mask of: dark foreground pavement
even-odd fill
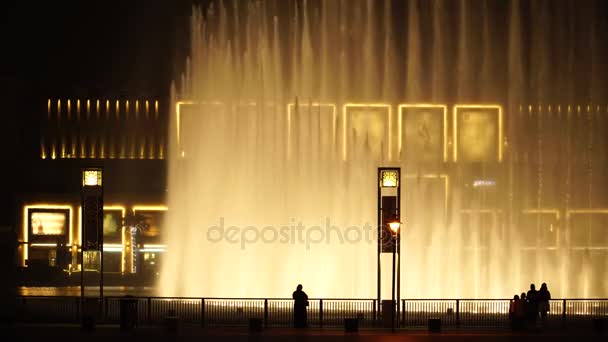
[[[204,329],[199,327],[185,326],[181,327],[177,333],[169,331],[162,327],[138,327],[129,331],[121,331],[119,327],[114,325],[98,325],[94,331],[87,331],[76,325],[19,325],[1,328],[0,341],[27,341],[31,340],[44,341],[50,340],[65,341],[77,340],[86,342],[91,341],[222,341],[342,341],[443,341],[515,341],[520,342],[535,341],[575,341],[579,342],[588,341],[608,341],[608,333],[599,334],[587,329],[572,331],[567,330],[518,333],[502,330],[447,330],[440,333],[431,333],[425,330],[400,330],[394,333],[383,330],[361,330],[357,333],[346,333],[340,329],[312,329],[300,330],[279,328],[250,333],[246,328],[214,328]]]

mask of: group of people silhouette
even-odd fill
[[[530,290],[521,293],[521,296],[516,294],[510,302],[509,315],[513,329],[520,330],[527,328],[535,328],[539,317],[544,325],[550,306],[551,295],[545,282],[537,292],[535,284],[530,284]],[[307,294],[303,291],[303,287],[300,283],[292,295],[294,302],[294,328],[307,328],[307,316],[306,312],[309,305]]]
[[[523,292],[519,295],[514,296],[510,303],[509,315],[513,329],[518,330],[529,328],[535,328],[539,317],[541,318],[541,322],[543,325],[550,309],[550,303],[551,295],[545,282],[541,286],[540,290],[537,291],[534,284],[530,284],[530,289],[527,293]]]

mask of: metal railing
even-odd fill
[[[188,298],[166,297],[106,297],[98,305],[99,322],[118,323],[121,317],[121,301],[128,300],[136,307],[138,324],[160,324],[169,316],[176,316],[181,322],[209,327],[224,326],[246,326],[251,318],[260,319],[266,327],[289,327],[293,325],[293,300],[277,298]],[[509,326],[509,299],[404,299],[399,302],[398,315],[396,319],[397,326],[402,328],[427,326],[429,319],[439,318],[444,327],[484,327],[503,328]],[[379,302],[374,299],[311,299],[307,312],[308,325],[312,327],[342,327],[346,318],[356,318],[362,328],[382,327],[383,315]],[[33,296],[17,297],[16,314],[17,321],[30,322],[79,322],[84,309],[80,297]],[[546,324],[556,326],[574,324],[598,318],[608,319],[608,299],[551,299]]]

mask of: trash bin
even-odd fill
[[[358,318],[345,318],[344,320],[344,324],[345,332],[358,332],[359,320]]]
[[[127,297],[120,299],[120,328],[123,330],[129,330],[137,326],[138,316],[138,299]]]
[[[392,300],[382,300],[382,317],[383,325],[381,325],[385,328],[392,328],[393,326],[393,316],[395,313],[395,308],[394,304]]]

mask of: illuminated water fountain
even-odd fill
[[[585,286],[567,286],[565,281],[574,269],[568,262],[571,248],[562,241],[556,247],[533,234],[533,244],[517,230],[527,216],[537,221],[536,227],[544,232],[546,214],[568,210],[572,205],[561,206],[563,194],[543,193],[542,186],[549,177],[543,164],[521,162],[537,147],[542,158],[542,133],[533,138],[518,135],[528,115],[540,115],[548,110],[519,111],[524,80],[521,10],[517,1],[509,2],[507,17],[487,2],[473,9],[470,2],[390,2],[341,0],[314,2],[224,2],[204,10],[194,9],[191,22],[191,49],[183,77],[173,89],[174,112],[170,130],[167,254],[163,262],[161,292],[166,295],[233,297],[288,297],[299,282],[312,297],[374,298],[376,293],[376,169],[380,166],[401,166],[405,223],[403,228],[401,297],[405,298],[508,297],[527,288],[528,283],[547,281],[556,296],[582,296],[581,287],[597,293],[608,293],[599,276],[608,263],[606,253],[585,266]],[[491,20],[501,18],[510,22],[501,42]],[[515,180],[535,173],[535,192],[526,190]],[[552,253],[559,259],[526,256],[530,247]],[[454,9],[457,30],[447,26],[453,16],[446,7]],[[383,277],[383,297],[389,294],[390,283]],[[560,151],[544,156],[552,159]],[[546,7],[533,12],[543,14]]]

